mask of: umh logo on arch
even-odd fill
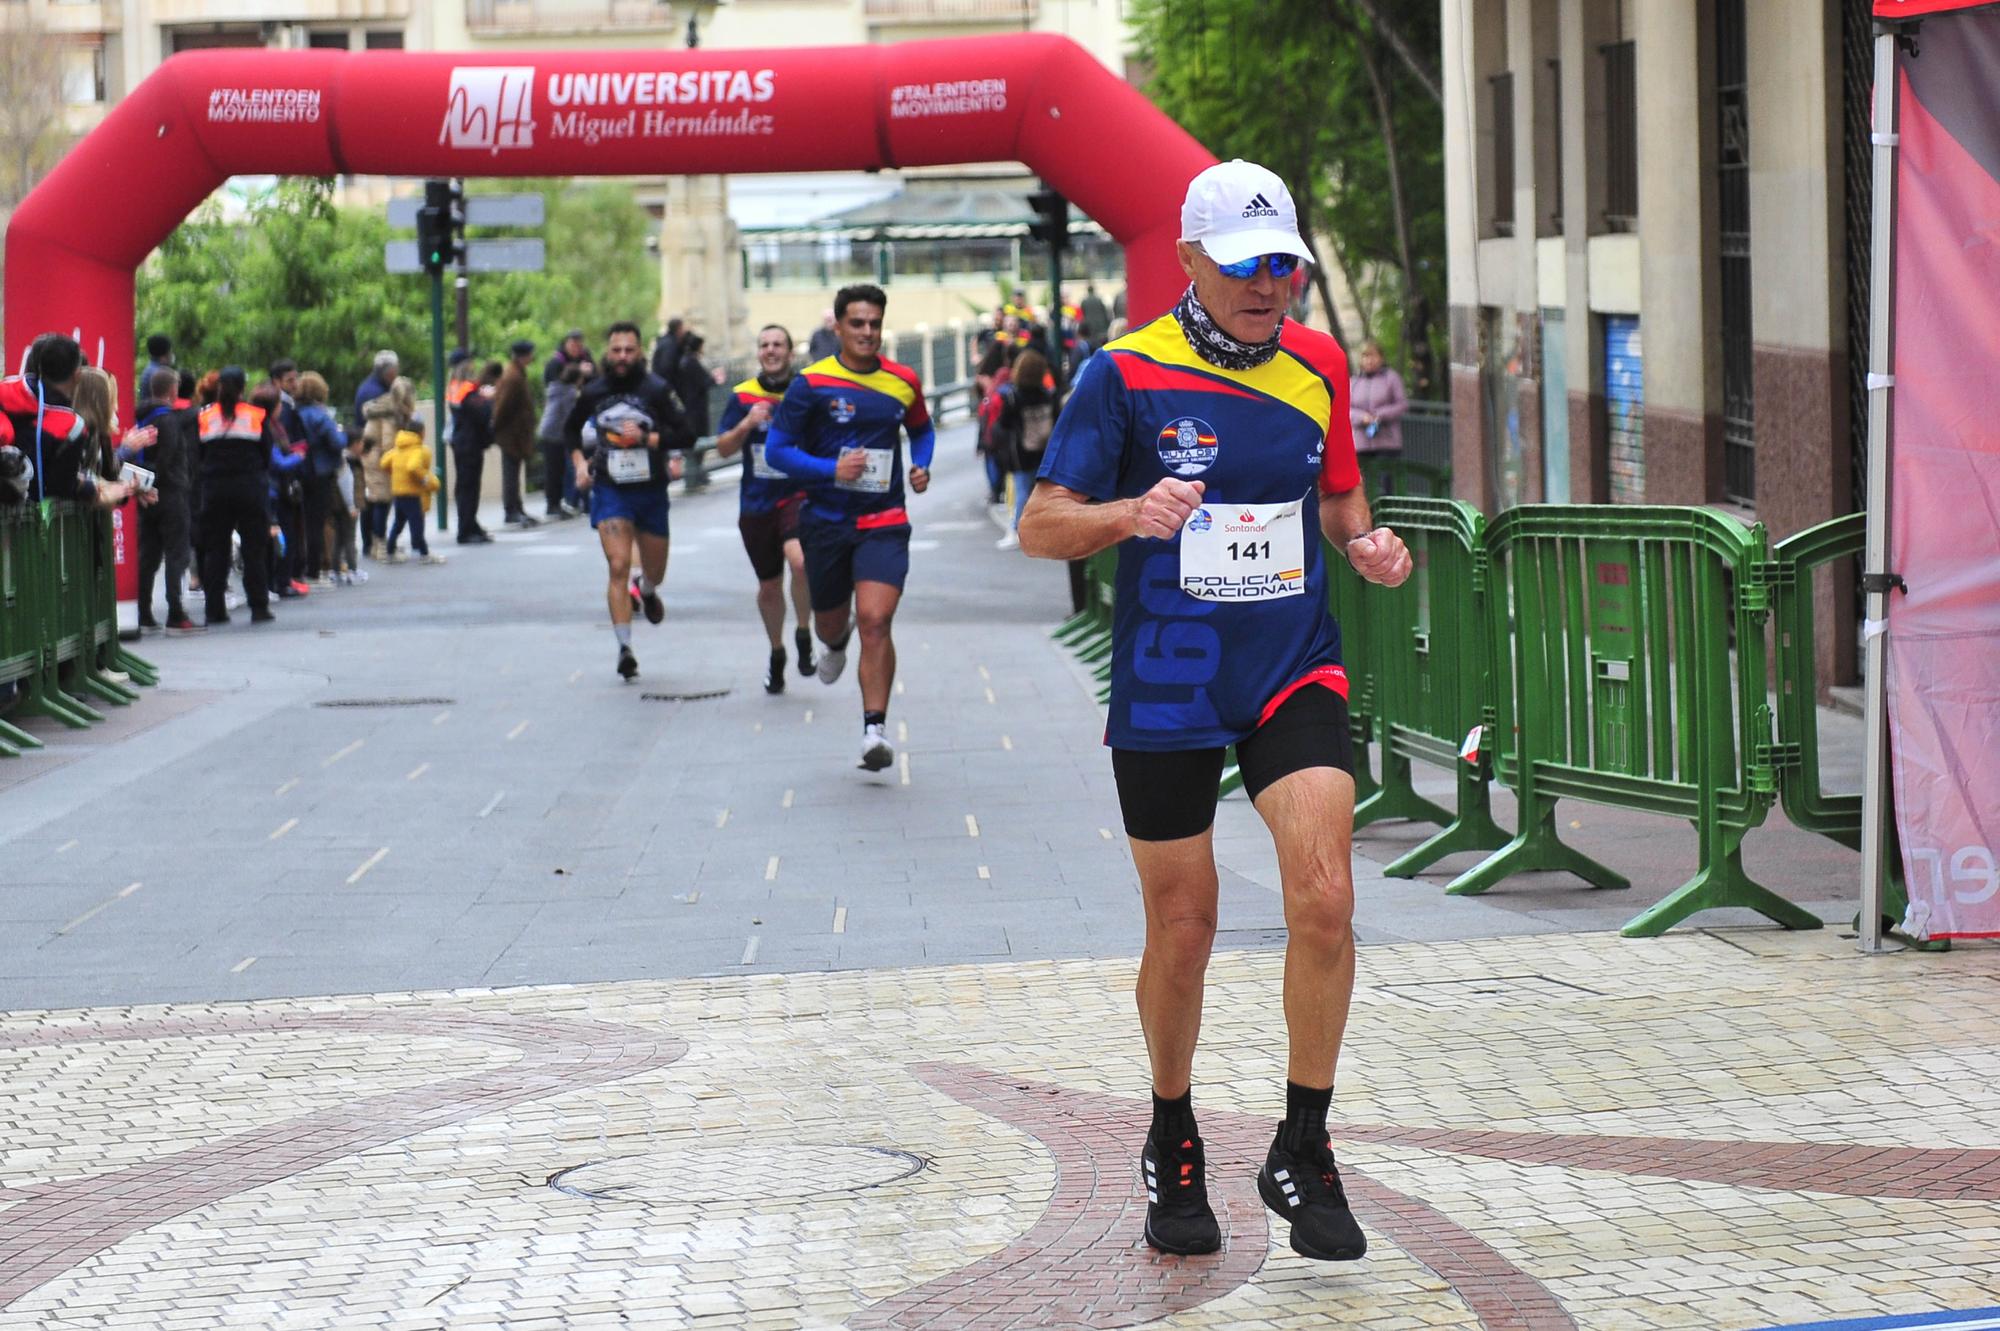
[[[447,107],[438,142],[455,148],[482,149],[497,154],[504,149],[532,148],[534,125],[533,92],[534,66],[471,66],[452,69]]]

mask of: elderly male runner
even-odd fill
[[[886,297],[879,287],[864,284],[842,288],[834,299],[839,352],[807,366],[786,388],[769,426],[765,452],[770,465],[807,486],[808,497],[800,528],[817,634],[824,645],[817,672],[823,683],[833,684],[843,671],[850,634],[858,630],[862,642],[858,672],[864,712],[860,768],[876,772],[894,764],[894,751],[886,736],[886,717],[896,664],[891,628],[908,573],[911,530],[904,499],[903,434],[909,435],[909,489],[921,495],[927,488],[936,438],[917,372],[880,356]]]
[[[1192,283],[1173,311],[1110,343],[1083,374],[1055,430],[1019,534],[1024,552],[1069,560],[1118,546],[1113,678],[1107,741],[1144,900],[1147,938],[1136,993],[1153,1075],[1153,1121],[1140,1157],[1149,1195],[1146,1240],[1161,1251],[1200,1254],[1220,1246],[1189,1089],[1219,895],[1211,832],[1225,747],[1235,744],[1245,788],[1277,843],[1288,936],[1282,1004],[1290,1037],[1285,1113],[1257,1182],[1266,1205],[1290,1222],[1292,1249],[1316,1260],[1355,1260],[1367,1247],[1341,1186],[1325,1123],[1354,976],[1350,850],[1354,785],[1339,631],[1328,611],[1320,532],[1365,578],[1393,587],[1411,571],[1404,543],[1371,521],[1349,430],[1345,357],[1332,338],[1284,319],[1290,276],[1306,255],[1288,190],[1274,173],[1239,159],[1204,170],[1187,189],[1177,257]]]

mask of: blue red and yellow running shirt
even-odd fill
[[[769,424],[751,430],[742,452],[742,470],[740,484],[740,512],[744,514],[766,514],[775,510],[782,501],[802,491],[801,483],[773,467],[767,460]],[[740,424],[758,402],[769,403],[775,415],[783,393],[765,387],[757,376],[733,386],[731,399],[725,408],[716,427],[716,434],[726,434]]]
[[[851,370],[834,355],[806,367],[787,388],[774,415],[765,443],[769,463],[808,489],[806,519],[869,528],[906,524],[902,435],[908,432],[910,465],[929,469],[936,439],[918,376],[911,368],[883,359],[874,371]],[[834,480],[839,454],[855,447],[871,451],[870,470],[861,481],[850,484]]]
[[[1361,484],[1347,409],[1348,376],[1344,354],[1331,337],[1287,320],[1277,356],[1244,372],[1218,368],[1199,358],[1170,313],[1108,344],[1090,361],[1060,415],[1038,475],[1099,502],[1141,496],[1168,475],[1204,484],[1203,506],[1287,503],[1304,498],[1304,593],[1243,604],[1200,600],[1181,590],[1179,533],[1171,541],[1133,537],[1118,546],[1112,685],[1106,743],[1117,748],[1158,751],[1218,747],[1244,740],[1296,687],[1321,683],[1346,696],[1338,627],[1329,612],[1316,494],[1350,491]]]

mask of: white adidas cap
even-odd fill
[[[1299,236],[1295,205],[1281,177],[1261,166],[1238,158],[1209,167],[1190,181],[1181,212],[1182,240],[1201,243],[1203,250],[1219,264],[1233,263],[1268,253],[1288,253],[1308,261],[1312,256]]]

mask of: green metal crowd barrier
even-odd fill
[[[1490,794],[1491,754],[1484,743],[1462,757],[1466,738],[1482,724],[1489,691],[1491,639],[1487,623],[1486,519],[1472,505],[1456,500],[1390,496],[1374,506],[1375,521],[1394,529],[1411,549],[1412,575],[1400,588],[1368,587],[1359,619],[1343,622],[1343,637],[1353,644],[1349,657],[1367,662],[1372,680],[1371,718],[1382,750],[1380,791],[1356,804],[1356,828],[1390,817],[1435,822],[1443,830],[1384,867],[1389,876],[1410,877],[1452,853],[1502,848],[1510,838],[1492,819]],[[1413,761],[1453,771],[1457,783],[1455,809],[1448,811],[1417,793],[1412,783]]]
[[[1387,866],[1389,875],[1410,877],[1454,852],[1493,852],[1447,885],[1453,895],[1483,893],[1516,873],[1563,869],[1600,888],[1628,887],[1627,878],[1562,843],[1555,820],[1558,801],[1570,799],[1686,820],[1695,828],[1700,856],[1694,877],[1624,927],[1626,936],[1655,936],[1703,909],[1750,908],[1788,928],[1820,928],[1818,918],[1752,880],[1742,864],[1742,842],[1779,800],[1795,826],[1859,847],[1860,799],[1821,787],[1812,589],[1815,569],[1859,553],[1863,519],[1843,517],[1770,548],[1763,529],[1704,508],[1543,505],[1518,507],[1489,522],[1460,500],[1392,495],[1375,504],[1376,519],[1397,531],[1413,551],[1413,577],[1396,590],[1365,583],[1334,550],[1326,549],[1329,605],[1342,627],[1357,764],[1356,828],[1391,817],[1436,822],[1441,830]],[[1108,678],[1116,551],[1106,551],[1088,563],[1089,604],[1056,633]],[[1455,773],[1456,806],[1448,809],[1418,794],[1411,778],[1416,762]],[[1494,776],[1516,793],[1520,830],[1510,835],[1493,819],[1490,792]],[[1233,764],[1224,771],[1223,794],[1241,787]],[[1900,884],[1887,907],[1901,915]],[[1775,660],[1775,700],[1766,666]],[[1379,751],[1379,782],[1368,759]]]
[[[66,503],[12,506],[0,511],[0,684],[12,688],[11,717],[42,716],[79,730],[103,720],[105,715],[84,699],[125,706],[140,696],[126,683],[157,684],[158,674],[151,664],[123,650],[118,641],[114,556],[110,515]],[[0,719],[0,756],[19,756],[22,750],[41,747],[41,741],[7,720]]]
[[[1449,467],[1425,462],[1394,453],[1358,455],[1365,491],[1372,501],[1391,496],[1413,496],[1449,499],[1451,493],[1451,473]]]
[[[1488,731],[1500,777],[1519,798],[1519,831],[1508,845],[1450,883],[1453,894],[1481,893],[1515,872],[1565,869],[1597,887],[1628,887],[1627,879],[1561,842],[1555,827],[1555,804],[1567,798],[1685,819],[1698,831],[1699,859],[1696,876],[1624,927],[1625,936],[1655,936],[1702,909],[1750,908],[1789,928],[1818,928],[1818,918],[1751,880],[1741,862],[1742,838],[1763,820],[1777,791],[1777,775],[1769,760],[1772,713],[1766,695],[1764,531],[1701,508],[1540,505],[1513,509],[1493,520],[1487,542],[1493,576],[1488,619],[1494,638],[1494,726]]]

